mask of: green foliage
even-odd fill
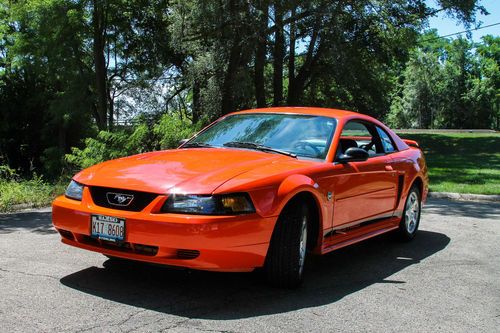
[[[20,170],[23,175],[28,177],[34,169],[51,177],[59,177],[61,166],[61,158],[70,147],[77,144],[83,136],[92,136],[91,110],[92,100],[89,89],[92,73],[90,69],[91,63],[85,56],[82,34],[85,30],[82,4],[69,1],[56,0],[38,1],[1,2],[6,16],[0,16],[0,30],[6,32],[0,36],[0,102],[2,109],[0,116],[0,151],[12,167]]]
[[[34,179],[32,180],[25,180],[20,182],[0,180],[0,212],[15,210],[21,208],[19,207],[26,208],[43,207],[50,204],[54,197],[52,193],[53,187],[38,179]]]
[[[498,38],[487,38],[477,48],[464,41],[442,44],[440,40],[422,42],[427,36],[420,38],[421,47],[415,50],[421,29],[434,11],[426,1],[383,0],[375,1],[331,1],[327,0],[283,1],[130,0],[88,1],[56,0],[0,1],[0,163],[8,165],[28,179],[34,170],[52,180],[66,174],[68,163],[79,168],[112,158],[157,149],[172,147],[208,121],[232,111],[259,106],[284,105],[305,105],[344,108],[382,117],[390,110],[389,121],[400,126],[442,127],[447,126],[499,126],[499,71]],[[466,25],[474,23],[474,13],[484,11],[476,0],[437,0],[436,5]],[[144,114],[152,115],[149,120],[130,122]]]
[[[201,129],[201,125],[203,122],[203,120],[198,123],[193,125],[189,120],[184,120],[174,116],[174,117],[167,115],[163,115],[158,124],[154,125],[153,132],[157,141],[157,145],[162,149],[172,149],[177,147],[182,139],[187,139],[191,137],[195,132]]]
[[[401,83],[394,95],[387,121],[391,126],[399,128],[486,128],[499,129],[499,120],[500,82],[499,77],[500,55],[498,51],[500,43],[500,37],[485,36],[481,44],[475,45],[461,38],[452,41],[445,39],[438,39],[436,33],[433,31],[421,36],[421,46],[412,51],[404,70],[399,79]]]
[[[24,208],[48,206],[54,197],[53,187],[43,180],[41,176],[33,175],[31,179],[27,180],[23,180],[18,177],[16,171],[4,165],[0,165],[0,212],[9,211],[17,209],[21,206]]]
[[[7,180],[13,180],[16,176],[17,178],[17,172],[13,169],[6,165],[0,165],[0,179]]]
[[[83,148],[72,147],[72,153],[66,155],[66,161],[78,169],[82,169],[104,161],[117,158],[145,152],[157,149],[169,149],[177,147],[181,139],[188,138],[197,130],[199,129],[199,125],[192,125],[189,120],[183,120],[176,116],[166,114],[161,117],[158,123],[151,126],[143,119],[138,125],[130,129],[123,129],[112,132],[106,131],[100,131],[96,138],[89,138],[85,139],[85,144]]]
[[[107,160],[135,154],[143,152],[145,147],[143,141],[147,134],[147,128],[144,124],[140,124],[134,131],[120,130],[114,132],[100,131],[96,138],[89,138],[85,139],[85,145],[83,149],[72,147],[72,153],[65,156],[67,162],[80,168],[86,168],[93,165]]]

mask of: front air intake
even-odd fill
[[[177,250],[177,258],[180,259],[185,259],[190,260],[188,259],[193,259],[197,258],[200,254],[201,253],[197,250],[196,250],[181,249]]]
[[[86,235],[81,235],[83,236],[79,238],[79,242],[85,244],[102,248],[118,251],[126,253],[130,253],[142,255],[147,256],[155,256],[158,252],[159,247],[141,244],[125,242],[113,242],[99,239],[91,237]]]

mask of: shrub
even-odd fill
[[[177,147],[181,139],[190,137],[200,126],[198,124],[194,125],[188,120],[182,119],[174,115],[164,114],[157,123],[151,126],[148,121],[144,119],[140,120],[139,124],[132,128],[117,130],[113,132],[105,131],[100,131],[96,138],[86,138],[84,148],[72,148],[72,153],[66,155],[66,161],[80,170],[104,161],[117,158],[159,149],[168,149]]]
[[[24,204],[27,207],[39,207],[49,205],[54,196],[53,187],[44,181],[41,176],[34,174],[32,179],[28,180],[24,180],[18,179],[15,171],[5,166],[0,166],[0,211],[10,211],[16,209],[16,205]]]
[[[176,148],[181,140],[189,138],[197,131],[201,128],[201,123],[196,124],[192,124],[189,120],[181,119],[175,116],[163,115],[158,124],[154,126],[153,131],[161,149],[171,149]]]

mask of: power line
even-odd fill
[[[424,42],[431,41],[452,36],[479,30],[495,26],[500,25],[500,22],[496,22],[498,23],[495,23],[480,27],[472,29],[462,31],[450,34],[444,35],[422,40],[421,42]]]

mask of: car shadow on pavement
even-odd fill
[[[36,233],[43,234],[52,234],[58,232],[53,228],[51,220],[51,211],[28,211],[26,212],[22,212],[6,214],[0,214],[0,234],[6,234],[21,230],[25,230]]]
[[[421,230],[413,242],[403,243],[395,241],[391,235],[385,235],[342,249],[321,257],[309,257],[305,283],[297,290],[283,290],[267,286],[260,274],[254,273],[216,273],[175,269],[117,260],[107,260],[102,267],[90,267],[64,277],[60,280],[63,285],[79,291],[113,301],[163,313],[192,318],[227,320],[253,317],[330,304],[367,287],[379,283],[389,283],[400,289],[411,288],[405,281],[390,278],[396,273],[444,249],[451,240],[444,234]]]

